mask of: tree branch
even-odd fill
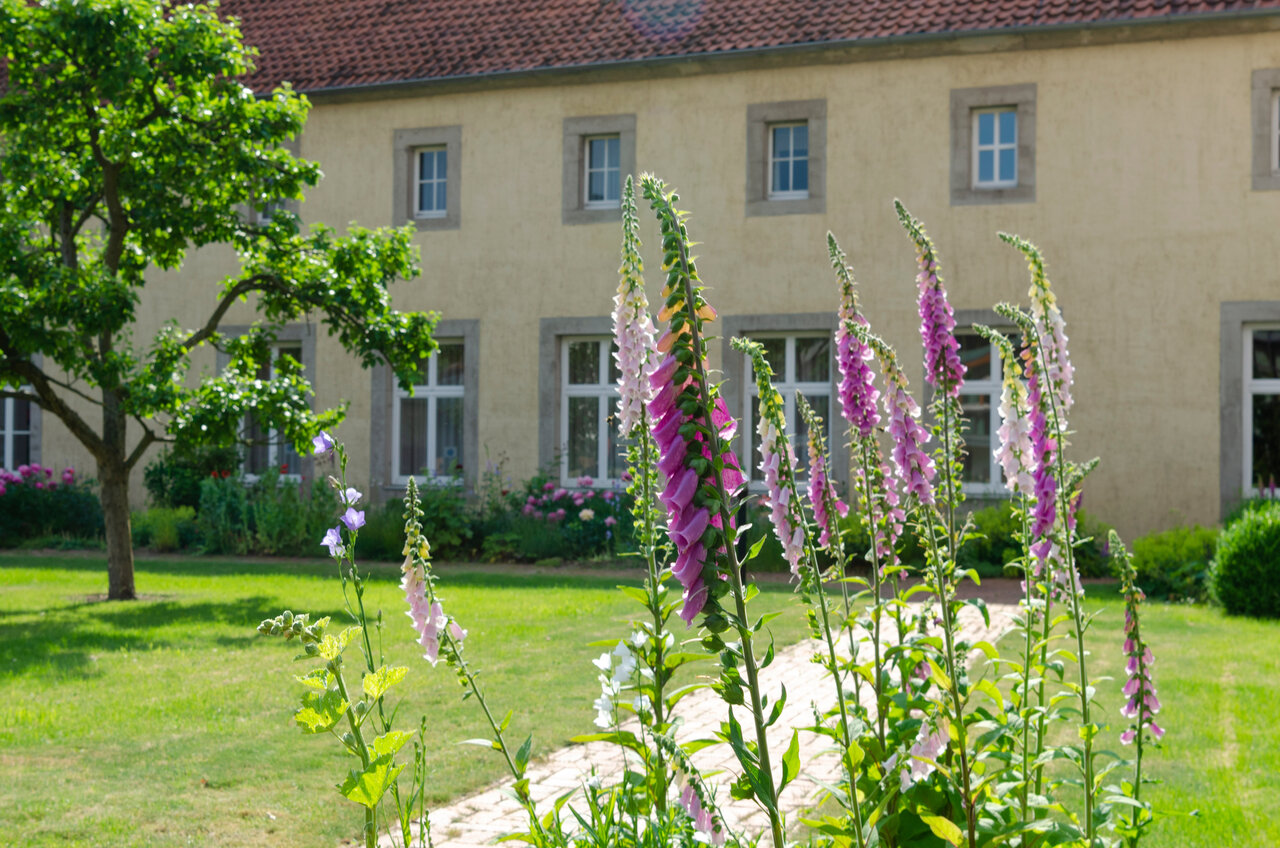
[[[190,335],[187,339],[182,342],[183,351],[189,351],[208,339],[216,332],[225,314],[239,297],[260,289],[260,284],[275,279],[271,275],[263,274],[257,274],[242,280],[224,294],[214,311],[203,327]]]
[[[131,471],[144,454],[147,448],[152,444],[159,440],[155,433],[145,424],[141,418],[133,416],[138,423],[143,427],[144,433],[138,443],[125,461],[124,467],[127,471]]]

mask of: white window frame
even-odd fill
[[[582,209],[615,209],[620,207],[621,195],[621,155],[622,141],[620,133],[601,133],[582,136],[582,165],[583,169],[582,186]],[[604,188],[607,196],[608,184],[608,173],[615,170],[618,174],[619,198],[592,201],[589,197],[591,175],[596,172],[604,175]],[[591,164],[591,141],[612,140],[617,141],[618,153],[618,168],[612,169],[608,167],[607,145],[605,163],[601,168],[593,168]]]
[[[14,437],[21,435],[28,435],[29,444],[33,435],[32,426],[34,415],[33,407],[27,429],[22,431],[15,430],[16,404],[23,401],[15,398],[2,398],[0,402],[0,423],[3,423],[3,436],[0,440],[0,468],[12,471],[16,469],[14,454]],[[30,460],[30,446],[28,452],[28,463]]]
[[[276,378],[276,364],[279,354],[286,351],[296,351],[295,359],[301,364],[303,363],[303,346],[301,341],[282,340],[269,344],[270,359],[268,373],[268,379]],[[270,427],[267,431],[267,467],[278,468],[282,457],[280,452],[283,447],[279,431]],[[242,477],[246,483],[256,483],[262,475],[248,471],[247,455],[242,465]],[[280,473],[279,479],[300,483],[303,476],[299,473]],[[300,469],[305,455],[298,453]],[[244,424],[247,430],[249,424],[247,417]]]
[[[445,218],[448,213],[448,146],[444,144],[420,146],[413,149],[414,175],[414,193],[413,204],[415,219],[432,219]],[[435,168],[436,174],[430,179],[423,179],[421,166],[423,153],[435,153],[445,152],[446,160],[445,172],[442,177],[439,173],[440,168]],[[429,182],[432,186],[432,197],[436,195],[438,185],[443,184],[445,188],[445,207],[440,209],[426,210],[421,207],[422,186]]]
[[[796,190],[778,191],[774,189],[774,167],[776,162],[785,161],[790,172],[792,185],[794,185],[795,162],[803,160],[808,166],[810,158],[808,153],[803,157],[794,156],[794,134],[792,134],[792,145],[790,153],[787,157],[776,157],[775,152],[775,130],[785,128],[805,127],[807,131],[810,123],[806,120],[801,121],[786,121],[767,123],[766,130],[768,147],[767,170],[766,176],[768,189],[767,196],[768,200],[799,200],[808,199],[810,195],[808,187],[810,176],[808,176],[805,190]],[[809,150],[810,139],[806,146],[807,151]]]
[[[1018,110],[1016,106],[1007,105],[976,109],[972,109],[972,155],[971,170],[974,189],[988,190],[1018,187],[1019,166],[1018,159]],[[979,128],[980,116],[990,114],[998,116],[1003,113],[1012,113],[1014,117],[1014,138],[1012,142],[1002,142],[1000,132],[1000,120],[996,116],[993,128],[993,143],[989,145],[981,145],[979,141]],[[980,179],[979,160],[981,152],[992,150],[993,160],[993,173],[995,179],[985,182]],[[1006,150],[1012,150],[1014,154],[1014,174],[1011,180],[1000,179],[1000,153]]]
[[[819,331],[795,331],[791,332],[751,332],[749,338],[755,341],[785,339],[785,368],[782,374],[774,373],[772,380],[773,386],[783,397],[788,434],[792,441],[798,460],[802,451],[807,452],[807,445],[794,442],[800,430],[796,398],[797,390],[808,399],[820,395],[828,397],[828,409],[823,418],[829,434],[836,432],[831,419],[836,409],[837,394],[833,389],[831,376],[836,367],[834,358],[835,342],[832,334]],[[763,490],[764,482],[755,478],[760,460],[755,453],[755,421],[752,407],[759,394],[753,364],[749,355],[743,354],[743,381],[747,391],[743,392],[743,407],[740,411],[742,426],[739,459],[753,491]],[[801,382],[796,379],[797,364],[796,347],[797,340],[826,338],[828,342],[828,380],[820,382]],[[797,482],[806,482],[809,475],[797,473]]]
[[[996,458],[994,450],[999,440],[998,432],[1002,422],[999,410],[1003,389],[1003,362],[997,349],[978,334],[959,331],[956,335],[976,338],[987,344],[991,358],[991,374],[986,380],[973,380],[966,378],[959,395],[984,395],[988,397],[988,426],[992,442],[990,449],[986,450],[988,465],[988,483],[983,483],[961,480],[961,490],[966,493],[988,497],[1008,496],[1008,491],[1004,484],[1003,467]]]
[[[1262,497],[1263,493],[1254,485],[1256,481],[1252,480],[1253,454],[1253,398],[1258,395],[1280,395],[1280,378],[1254,378],[1253,373],[1253,351],[1252,336],[1255,331],[1280,330],[1280,323],[1259,323],[1245,326],[1243,330],[1243,438],[1242,489],[1247,497]]]
[[[577,478],[569,476],[568,451],[570,427],[569,415],[570,397],[596,397],[598,405],[596,474],[587,475],[593,478],[593,488],[610,488],[620,481],[608,476],[609,445],[612,437],[610,429],[616,425],[613,415],[618,390],[610,377],[611,370],[613,337],[608,335],[574,335],[560,337],[560,390],[559,476],[561,486],[566,488],[577,487]],[[599,342],[599,347],[597,376],[602,382],[587,384],[570,384],[570,344],[582,342]]]
[[[430,463],[437,456],[437,409],[439,400],[451,398],[463,399],[463,413],[465,418],[466,348],[463,338],[441,338],[436,341],[441,344],[455,344],[462,348],[464,368],[463,381],[455,385],[438,385],[438,369],[439,357],[434,355],[427,358],[426,383],[413,385],[413,394],[396,385],[392,408],[391,478],[394,485],[405,486],[411,477],[418,484],[437,483],[460,483],[462,479],[460,474],[425,475],[419,474],[406,475],[401,473],[401,403],[408,399],[425,399],[427,403],[427,436],[426,455]],[[463,465],[463,457],[459,455],[457,468]],[[462,437],[466,438],[466,428],[464,420]]]

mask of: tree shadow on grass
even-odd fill
[[[568,586],[583,588],[612,588],[622,582],[638,584],[644,579],[639,559],[629,561],[626,570],[610,569],[594,573],[592,567],[564,567],[528,565],[444,564],[436,567],[438,577],[446,584],[482,588],[522,587],[545,588]],[[338,580],[336,567],[330,559],[274,558],[236,558],[191,556],[171,559],[138,558],[135,562],[138,588],[145,593],[147,573],[199,577],[240,576],[289,576]],[[105,586],[106,560],[105,555],[52,555],[25,556],[9,554],[0,556],[0,583],[6,569],[43,569],[101,574]],[[402,575],[400,562],[361,561],[361,573],[373,582],[399,582]]]
[[[96,657],[123,651],[145,653],[160,649],[187,646],[197,649],[211,641],[228,648],[242,648],[261,638],[256,632],[258,622],[281,613],[281,600],[263,594],[221,601],[182,602],[177,600],[141,601],[126,604],[91,601],[78,602],[41,611],[26,611],[0,622],[0,679],[22,676],[33,669],[45,670],[53,678],[92,678],[102,675]],[[223,632],[228,624],[244,635],[210,634],[211,627]],[[329,615],[340,621],[341,610],[314,613],[315,617]]]

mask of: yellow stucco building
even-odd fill
[[[871,325],[898,347],[911,375],[921,373],[912,251],[890,205],[898,197],[930,228],[960,323],[995,320],[992,304],[1026,299],[1027,273],[1019,255],[996,240],[997,230],[1016,232],[1042,247],[1066,319],[1076,376],[1072,456],[1103,458],[1084,496],[1086,510],[1130,535],[1190,522],[1212,523],[1248,487],[1280,477],[1280,10],[1268,3],[1219,3],[1209,13],[1085,2],[1086,14],[1020,18],[1003,3],[914,4],[968,9],[964,20],[894,11],[894,4],[851,4],[860,14],[796,34],[769,16],[798,14],[799,3],[690,2],[683,16],[646,18],[643,3],[561,4],[603,10],[587,36],[557,3],[495,4],[548,9],[510,21],[470,20],[461,2],[423,10],[417,24],[347,2],[340,20],[305,3],[238,1],[224,5],[262,51],[258,90],[291,79],[315,104],[297,152],[320,163],[326,176],[298,210],[304,222],[417,225],[423,275],[392,287],[399,308],[439,310],[444,348],[414,399],[397,392],[386,370],[364,371],[316,326],[291,326],[281,338],[307,365],[320,405],[351,404],[339,434],[352,452],[351,477],[387,495],[413,474],[461,472],[471,481],[487,458],[508,458],[507,471],[521,477],[559,459],[563,479],[611,477],[607,335],[619,255],[618,185],[628,172],[653,171],[680,191],[724,338],[712,345],[734,413],[748,414],[740,357],[727,351],[729,334],[767,337],[785,386],[820,400],[835,397],[831,341],[838,292],[824,243],[830,229],[850,255]],[[143,333],[171,317],[188,326],[205,319],[216,291],[188,281],[225,274],[231,256],[207,250],[181,272],[148,286]],[[988,460],[998,379],[983,347],[967,337],[972,382],[965,402],[977,420],[967,473],[978,496],[998,493],[998,469]],[[50,464],[87,463],[87,455],[56,422],[27,424],[33,457]],[[641,210],[653,298],[658,288],[656,226]],[[20,428],[9,421],[5,444],[12,454]],[[259,461],[292,461],[282,448]],[[535,49],[551,39],[563,55]]]

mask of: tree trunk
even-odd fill
[[[131,600],[136,599],[129,505],[129,476],[123,465],[107,464],[99,462],[99,471],[102,504],[104,513],[108,561],[109,586],[108,600]]]

